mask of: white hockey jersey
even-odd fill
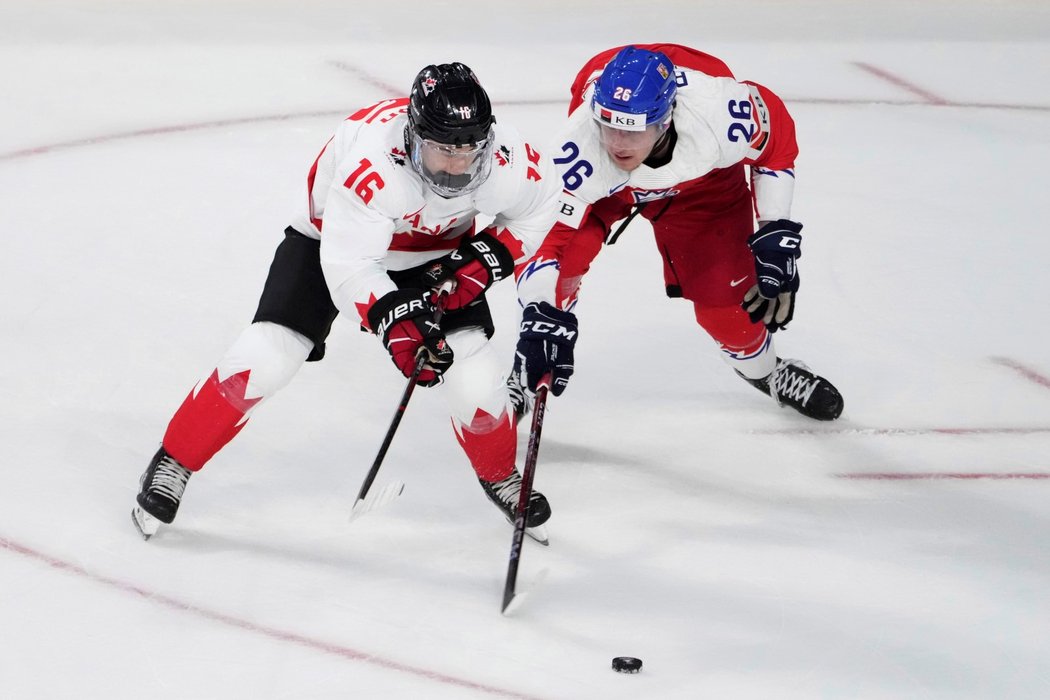
[[[603,148],[590,106],[594,86],[592,81],[582,98],[582,103],[572,114],[554,142],[561,145],[561,152],[553,161],[562,166],[565,191],[562,221],[570,225],[577,224],[589,204],[626,191],[634,204],[673,196],[712,171],[744,162],[755,165],[760,163],[766,147],[770,146],[770,111],[758,86],[739,82],[731,78],[709,76],[697,71],[675,66],[679,84],[673,118],[677,138],[672,161],[656,168],[643,164],[630,173],[621,170]],[[794,177],[776,177],[767,181],[755,177],[756,208],[760,221],[790,218]]]
[[[521,262],[533,254],[555,221],[561,182],[548,159],[524,140],[517,131],[498,122],[494,128],[493,162],[489,176],[474,192],[447,200],[432,192],[414,170],[406,154],[405,138],[408,98],[386,100],[361,110],[345,120],[321,152],[308,174],[307,197],[291,224],[298,232],[321,241],[320,254],[322,267],[334,304],[344,314],[352,313],[367,326],[367,310],[375,300],[396,288],[386,270],[403,270],[442,256],[458,246],[462,238],[474,232],[476,218],[492,219],[486,228]]]
[[[676,140],[671,161],[654,168],[643,163],[631,173],[620,169],[603,147],[591,107],[595,79],[621,47],[610,49],[593,57],[576,76],[571,89],[570,115],[553,142],[552,157],[563,179],[564,192],[560,200],[558,220],[538,254],[517,271],[519,297],[523,303],[545,301],[567,309],[574,304],[580,281],[602,246],[612,220],[625,217],[635,205],[685,194],[714,212],[736,204],[739,188],[726,189],[717,172],[741,164],[750,166],[755,211],[760,221],[790,218],[794,187],[794,161],[798,153],[794,123],[780,98],[762,85],[736,80],[726,64],[711,55],[675,44],[648,44],[640,47],[666,54],[674,64],[677,89],[673,118]]]

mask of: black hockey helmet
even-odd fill
[[[422,69],[415,78],[410,95],[409,116],[409,127],[422,138],[444,144],[458,146],[479,144],[489,137],[490,128],[495,121],[488,96],[471,69],[462,63],[455,62],[450,64],[430,65]]]
[[[431,190],[443,197],[450,198],[465,195],[477,189],[487,178],[491,169],[494,119],[488,95],[470,68],[459,62],[450,64],[430,65],[419,72],[414,81],[410,97],[406,141],[412,166]]]

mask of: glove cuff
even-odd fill
[[[553,305],[545,301],[533,302],[526,306],[523,315],[523,319],[534,317],[538,315],[558,322],[565,325],[570,325],[574,327],[578,325],[577,318],[573,312],[560,309]]]
[[[506,246],[493,236],[485,231],[482,231],[469,238],[464,239],[458,249],[461,255],[476,259],[488,269],[492,282],[501,280],[511,275],[514,269],[514,258]]]

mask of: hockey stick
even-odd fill
[[[404,490],[404,483],[400,481],[393,481],[375,492],[370,493],[371,487],[385,458],[417,383],[418,378],[426,362],[428,354],[425,347],[420,347],[414,368],[393,418],[377,455],[363,482],[351,511],[350,520],[383,506],[397,498]],[[438,325],[445,311],[439,303],[447,292],[447,287],[441,287],[438,303],[432,318],[432,323]]]
[[[505,614],[515,597],[517,576],[523,542],[525,535],[528,504],[531,496],[545,410],[551,378],[549,373],[542,377],[538,386],[533,411],[533,417],[527,452],[522,477],[522,484],[517,509],[507,574],[502,603],[501,613]]]

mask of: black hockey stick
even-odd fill
[[[504,591],[501,612],[505,614],[515,597],[517,576],[523,542],[525,535],[528,504],[531,497],[547,397],[551,379],[550,373],[541,378],[537,391],[533,411],[533,416],[526,457],[522,477],[522,484],[517,507],[506,581]]]
[[[414,368],[404,391],[400,402],[376,457],[363,482],[351,511],[350,520],[388,503],[401,494],[404,488],[404,483],[400,481],[391,482],[376,492],[369,493],[372,485],[385,458],[417,383],[418,378],[426,362],[428,355],[425,347],[420,347]],[[439,324],[445,311],[439,303],[447,291],[443,288],[439,297],[439,302],[432,318],[432,323]]]

